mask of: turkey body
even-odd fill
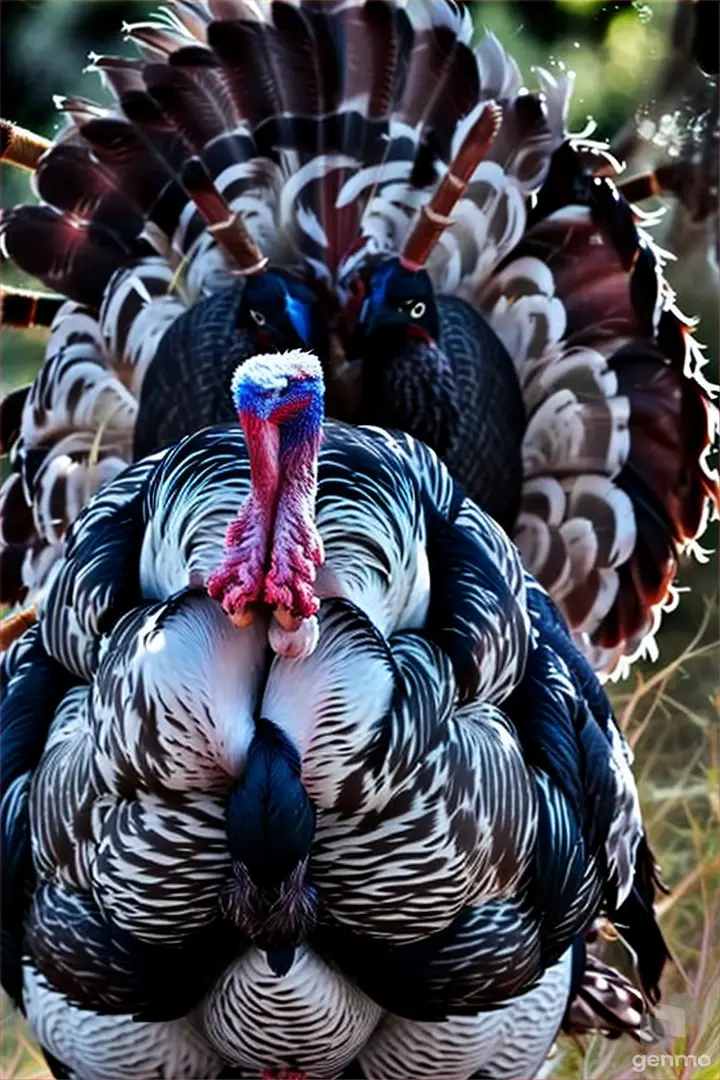
[[[393,356],[369,357],[363,361],[363,401],[357,414],[361,422],[407,431],[439,452],[453,475],[465,486],[471,498],[511,533],[519,510],[523,478],[522,445],[526,422],[522,393],[511,357],[483,317],[459,297],[440,296],[436,299],[439,319],[438,349],[433,350],[421,345],[401,349]]]
[[[7,653],[3,739],[14,754],[4,784],[24,787],[26,804],[3,796],[4,842],[13,844],[15,878],[4,883],[3,897],[29,886],[33,897],[12,944],[23,969],[25,1007],[41,1042],[72,1074],[93,1079],[113,1075],[189,1076],[284,1067],[331,1078],[356,1061],[364,1074],[426,1076],[428,1056],[442,1052],[449,1076],[512,1076],[519,1060],[535,1070],[558,1029],[570,992],[569,949],[600,909],[622,920],[647,878],[637,802],[625,747],[603,696],[544,593],[526,574],[510,541],[466,496],[427,447],[403,436],[327,423],[319,461],[317,519],[326,559],[318,575],[320,641],[310,657],[291,659],[269,653],[264,619],[237,628],[200,586],[222,555],[222,536],[250,484],[244,436],[234,427],[210,428],[131,468],[99,494],[77,521],[46,597],[40,624]],[[279,977],[261,928],[253,943],[223,900],[235,880],[237,858],[228,824],[232,795],[250,771],[251,747],[267,728],[297,756],[301,789],[314,808],[315,825],[301,873],[318,898],[317,917]],[[31,701],[31,727],[16,721],[44,664],[61,668],[69,684],[56,708],[45,699]],[[652,915],[646,906],[633,940],[651,988],[658,977]],[[267,818],[242,850],[261,843],[269,861],[282,838]],[[44,750],[34,761],[25,733],[45,725]],[[247,800],[239,828],[251,833],[260,817]],[[511,1053],[505,1041],[526,1030],[533,1036]]]

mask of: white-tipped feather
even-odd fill
[[[635,518],[631,500],[626,493],[603,477],[584,475],[563,483],[568,497],[568,517],[586,516],[604,526],[599,533],[600,549],[598,556],[603,567],[616,567],[626,562],[635,545],[636,535]]]
[[[495,34],[487,30],[476,47],[475,54],[484,94],[491,98],[501,101],[517,96],[522,84],[522,77],[514,59],[507,54]]]
[[[72,1062],[72,1075],[82,1080],[144,1080],[152,1069],[152,1075],[162,1080],[193,1080],[200,1076],[210,1079],[219,1076],[224,1068],[224,1063],[189,1019],[160,1023],[138,1023],[131,1014],[105,1016],[69,1004],[64,996],[51,988],[46,980],[31,966],[26,964],[23,971],[25,1001],[28,1019],[35,1036],[60,1062]]]
[[[272,972],[263,953],[252,948],[230,966],[203,1005],[203,1028],[212,1047],[227,1061],[256,1075],[262,1071],[295,1069],[323,1080],[333,1080],[370,1037],[382,1014],[379,1007],[304,944],[298,951],[290,971],[281,979]]]
[[[484,1011],[476,1016],[453,1017],[441,1022],[422,1023],[393,1016],[385,1017],[360,1056],[360,1061],[368,1076],[381,1076],[387,1080],[424,1080],[429,1075],[441,1076],[446,1080],[466,1080],[492,1060],[492,1076],[498,1080],[510,1080],[518,1076],[536,1077],[556,1035],[568,995],[571,981],[571,959],[569,951],[546,972],[535,988],[500,1008]]]

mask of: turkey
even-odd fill
[[[583,975],[583,931],[599,913],[614,920],[635,955],[645,996],[653,1003],[667,952],[652,912],[655,870],[643,833],[628,751],[597,680],[545,592],[523,568],[518,552],[494,521],[475,506],[429,448],[402,434],[323,421],[323,375],[316,357],[297,351],[248,359],[235,374],[230,392],[240,423],[207,428],[128,468],[97,495],[69,529],[66,549],[40,602],[39,620],[5,653],[2,715],[3,985],[23,1007],[59,1074],[88,1078],[221,1076],[228,1067],[256,1077],[290,1069],[311,1076],[426,1076],[428,1060],[441,1059],[449,1077],[531,1075],[543,1060]],[[648,1018],[644,998],[634,990],[615,1018],[642,1038]]]
[[[4,212],[0,231],[6,256],[58,294],[4,294],[5,319],[16,324],[51,324],[45,362],[34,383],[3,402],[1,439],[16,465],[2,492],[3,596],[12,603],[42,586],[61,549],[61,538],[92,494],[134,461],[208,425],[233,420],[230,376],[240,362],[257,352],[310,347],[322,360],[331,417],[403,430],[434,448],[476,501],[512,533],[527,566],[558,604],[578,643],[598,671],[614,671],[648,645],[664,608],[671,605],[679,555],[700,537],[719,490],[707,460],[714,420],[702,353],[662,274],[665,259],[646,231],[652,221],[620,196],[612,180],[617,165],[600,145],[565,130],[571,82],[538,70],[539,92],[525,92],[517,66],[490,33],[473,47],[470,15],[455,3],[255,3],[249,0],[176,3],[148,22],[125,27],[140,57],[93,56],[92,65],[115,97],[108,109],[79,98],[56,99],[67,125],[52,145],[7,123],[1,128],[3,159],[31,169],[40,203]]]

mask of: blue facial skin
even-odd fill
[[[251,332],[264,349],[282,351],[294,348],[317,348],[317,343],[313,341],[313,310],[316,302],[312,292],[288,276],[275,271],[268,271],[248,277],[245,283],[238,316],[238,326]]]
[[[285,307],[286,313],[301,340],[306,346],[310,346],[311,332],[311,311],[310,307],[291,294],[290,291],[286,291],[285,302]]]
[[[425,337],[436,341],[439,334],[439,323],[433,287],[428,274],[425,270],[414,271],[404,268],[398,259],[392,259],[380,265],[369,277],[368,292],[359,317],[357,331],[360,342],[386,331],[394,338],[403,332]]]
[[[263,422],[276,423],[281,427],[280,454],[290,453],[309,440],[315,444],[324,419],[324,386],[319,364],[313,359],[311,364],[317,369],[304,371],[299,363],[294,371],[286,365],[280,356],[275,363],[271,356],[266,359],[259,357],[253,358],[238,369],[232,385],[233,402],[238,413],[254,416]]]

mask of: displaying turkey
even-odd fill
[[[652,912],[654,868],[643,833],[628,750],[599,685],[546,594],[524,570],[518,552],[494,521],[476,507],[429,449],[405,435],[323,421],[323,374],[316,358],[300,351],[252,358],[239,368],[231,390],[241,424],[208,428],[131,467],[104,488],[74,523],[33,627],[5,654],[3,721],[3,984],[26,1009],[36,1034],[62,1072],[85,1078],[219,1076],[227,1066],[255,1077],[286,1069],[314,1076],[425,1076],[432,1060],[450,1077],[535,1075],[582,976],[582,933],[599,913],[613,920],[635,954],[645,995],[655,1002],[666,950]],[[615,1021],[644,1030],[638,992]]]
[[[175,3],[150,22],[125,27],[141,58],[93,57],[93,65],[115,97],[109,109],[72,97],[56,101],[68,125],[52,145],[8,124],[3,129],[3,158],[31,168],[41,203],[4,212],[1,243],[12,261],[70,299],[5,295],[5,318],[16,323],[47,322],[56,303],[45,362],[34,384],[3,403],[2,446],[13,451],[16,469],[3,490],[2,529],[5,598],[12,601],[44,582],[64,532],[91,495],[135,459],[206,426],[233,418],[229,379],[238,362],[259,351],[311,346],[323,361],[330,416],[404,430],[434,447],[476,501],[513,534],[527,566],[548,589],[595,668],[609,670],[642,647],[670,600],[680,552],[700,536],[719,489],[706,461],[713,423],[701,351],[662,274],[665,257],[613,185],[614,163],[598,144],[569,136],[565,127],[571,81],[537,71],[540,93],[525,92],[517,66],[490,33],[474,48],[469,14],[453,3],[255,3],[250,0]]]

